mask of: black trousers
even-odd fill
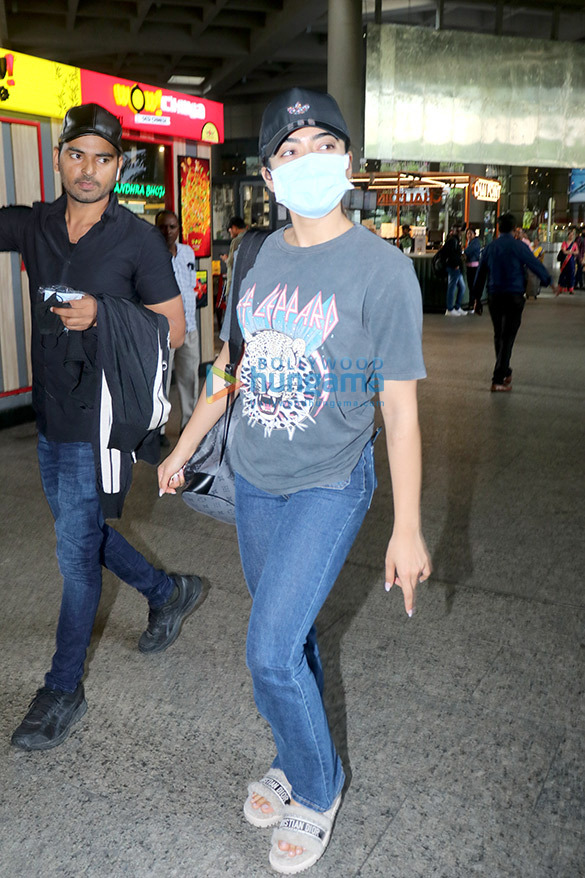
[[[476,276],[478,268],[477,266],[467,266],[466,269],[467,283],[469,291],[469,298],[468,307],[471,311],[475,306],[476,303],[473,291]]]
[[[490,294],[488,298],[488,305],[494,329],[494,341],[496,357],[496,361],[492,381],[496,384],[502,384],[505,378],[511,375],[510,361],[513,347],[517,332],[520,327],[525,302],[524,293],[504,293]]]

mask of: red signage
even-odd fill
[[[182,237],[183,243],[189,244],[198,258],[211,256],[211,192],[210,169],[209,160],[190,157],[178,157],[180,180],[180,214]]]
[[[81,74],[81,91],[83,103],[95,102],[103,106],[119,118],[123,128],[207,143],[218,143],[224,140],[223,107],[221,103],[187,95],[82,69]]]
[[[399,188],[387,189],[378,191],[377,200],[377,206],[415,205],[418,206],[440,203],[442,196],[442,189],[413,187],[415,188]]]

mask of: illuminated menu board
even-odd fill
[[[196,257],[208,257],[211,253],[211,201],[210,164],[208,160],[189,156],[178,158],[180,189],[180,218],[183,243],[189,244],[194,251]]]

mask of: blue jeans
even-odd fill
[[[168,599],[174,587],[172,580],[162,571],[156,569],[117,532],[105,523],[101,510],[97,491],[93,449],[90,443],[64,443],[48,441],[43,435],[39,435],[38,454],[43,489],[55,521],[58,561],[63,580],[63,593],[56,639],[56,648],[50,672],[45,676],[45,685],[49,688],[73,692],[82,678],[86,654],[101,594],[102,566],[141,592],[154,607],[162,606]]]
[[[323,674],[316,638],[315,620],[337,578],[370,504],[375,486],[373,445],[371,441],[365,448],[350,477],[342,483],[300,491],[289,495],[273,495],[258,489],[236,474],[236,519],[242,566],[253,601],[247,637],[247,663],[252,675],[255,700],[258,710],[271,726],[277,750],[274,766],[282,769],[292,785],[293,799],[319,811],[328,810],[343,787],[345,776],[331,737],[323,701]]]
[[[447,301],[446,306],[450,312],[454,308],[460,308],[465,291],[465,281],[461,270],[447,267],[448,278]]]

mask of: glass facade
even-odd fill
[[[425,28],[388,25],[369,25],[367,38],[366,110],[365,115],[365,156],[381,160],[402,159],[446,162],[481,163],[572,168],[585,166],[585,117],[580,109],[585,103],[585,47],[579,44],[432,30]]]

